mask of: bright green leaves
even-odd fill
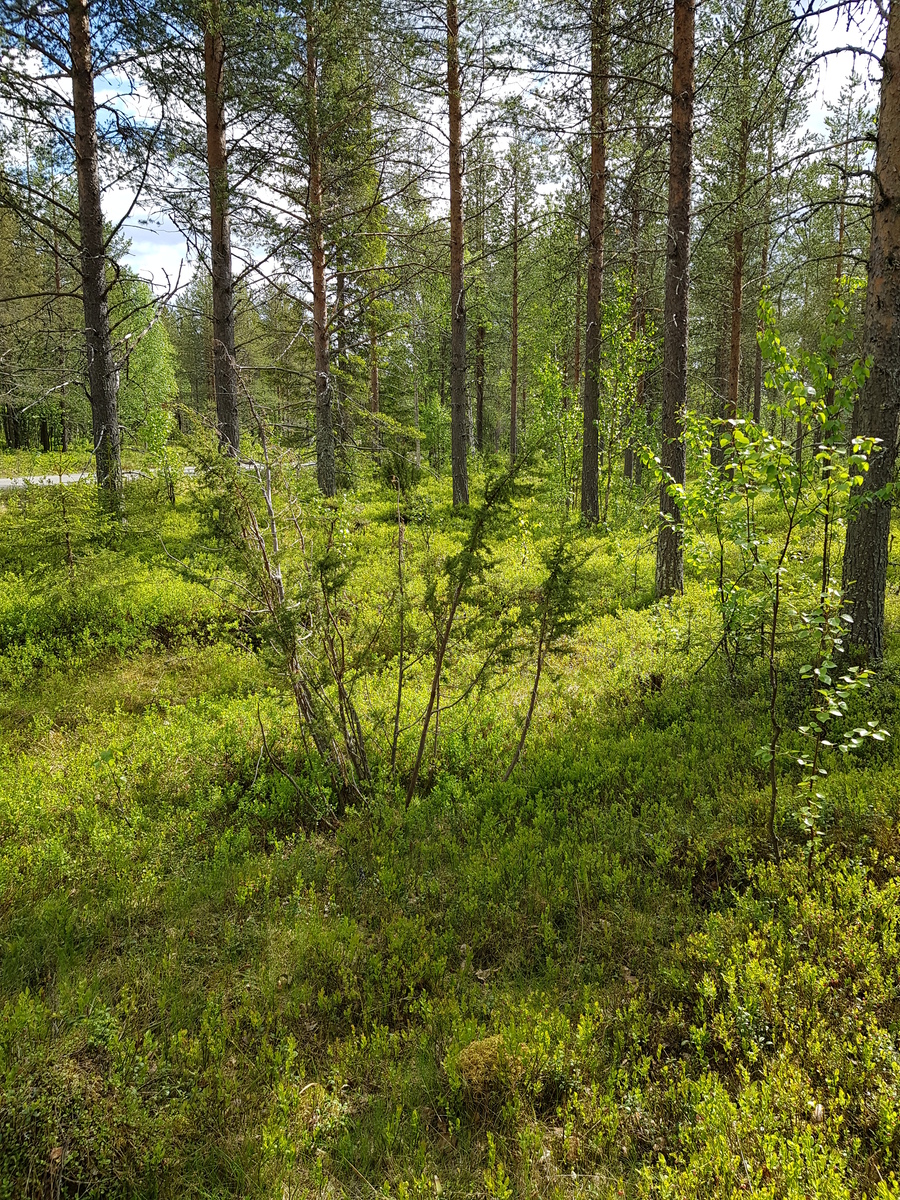
[[[119,415],[126,437],[141,442],[153,459],[164,461],[166,446],[174,424],[174,406],[178,393],[175,371],[176,354],[165,324],[160,320],[149,288],[142,281],[123,275],[113,290],[113,313],[120,307],[127,311],[117,331],[121,340],[120,353],[123,357],[119,388]]]
[[[554,499],[562,503],[567,512],[573,503],[577,488],[581,461],[582,416],[574,395],[565,385],[561,368],[555,358],[548,354],[536,373],[537,412],[536,422],[538,438],[544,443],[546,456],[553,461],[551,479]]]
[[[667,482],[685,522],[688,561],[707,578],[717,597],[722,619],[721,648],[732,676],[763,660],[767,668],[769,737],[757,756],[768,772],[770,791],[768,835],[777,856],[775,825],[778,789],[775,760],[789,756],[802,771],[800,816],[809,833],[809,862],[822,825],[822,798],[817,789],[827,772],[821,757],[832,748],[829,726],[848,717],[850,697],[867,686],[867,674],[852,671],[835,682],[846,622],[842,614],[842,595],[834,580],[834,540],[846,519],[854,490],[859,486],[876,446],[876,438],[848,438],[847,422],[857,393],[869,370],[866,363],[856,362],[838,378],[838,353],[845,342],[851,299],[860,284],[845,282],[835,299],[816,351],[790,352],[777,330],[772,304],[761,301],[759,343],[767,368],[765,383],[770,402],[771,428],[742,419],[715,422],[712,430],[702,418],[689,416],[685,433],[689,461],[688,484],[683,487]],[[785,720],[779,690],[791,657],[799,652],[807,659],[800,671],[801,685],[813,688],[811,722],[800,729],[810,748],[800,755],[780,749]],[[838,747],[846,754],[874,734],[867,725],[843,738]],[[710,452],[714,438],[723,452],[719,463]],[[665,483],[658,462],[654,461],[658,477]]]

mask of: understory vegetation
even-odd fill
[[[127,525],[112,523],[89,484],[0,493],[0,1197],[544,1196],[888,1198],[900,1194],[900,865],[900,769],[896,738],[869,737],[844,756],[837,745],[856,728],[886,734],[897,727],[898,646],[890,636],[883,670],[849,693],[819,751],[813,811],[805,756],[827,655],[808,661],[822,634],[786,624],[777,648],[776,856],[769,834],[771,701],[764,580],[744,577],[725,509],[701,505],[687,540],[685,595],[653,603],[656,485],[612,481],[607,525],[569,528],[549,452],[524,454],[515,472],[473,475],[473,507],[453,511],[448,478],[390,487],[381,469],[355,495],[323,500],[311,474],[269,454],[254,474],[194,445],[198,476],[148,477],[126,485]],[[783,579],[796,616],[819,579],[819,525],[799,530]],[[754,510],[763,561],[785,529],[777,495],[758,494]],[[337,756],[317,754],[297,703],[299,678]],[[421,733],[456,584],[463,579],[425,739]],[[264,568],[255,549],[271,546],[265,499],[281,532],[280,557]],[[900,601],[890,582],[886,627],[897,629]],[[303,657],[304,636],[316,641],[319,676]],[[348,712],[359,728],[340,738]]]
[[[900,1200],[900,583],[896,516],[900,401],[900,1],[496,0],[4,0],[0,5],[0,1053],[0,1200],[768,1200]]]

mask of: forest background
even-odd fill
[[[900,1057],[896,568],[892,527],[900,393],[900,10],[859,3],[806,7],[775,0],[505,4],[298,0],[279,5],[189,1],[11,3],[0,14],[0,938],[0,1196],[440,1196],[891,1197],[900,1193]],[[187,261],[135,257],[152,222],[188,248]]]

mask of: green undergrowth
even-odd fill
[[[90,478],[95,467],[91,443],[86,440],[64,451],[56,446],[47,453],[35,447],[13,450],[6,447],[0,449],[0,478],[58,475],[85,475]],[[158,456],[150,454],[141,446],[126,438],[122,447],[121,456],[123,470],[149,472],[159,468]],[[170,444],[167,448],[166,459],[173,466],[182,466],[183,455],[179,447]]]
[[[340,806],[323,771],[304,757],[293,708],[267,651],[234,613],[226,586],[210,591],[199,576],[215,560],[194,494],[182,487],[175,506],[148,484],[134,501],[127,528],[109,532],[84,515],[71,565],[57,535],[50,496],[11,502],[0,520],[2,667],[0,778],[0,1198],[16,1197],[654,1197],[888,1198],[900,1192],[892,1171],[900,1158],[900,773],[896,737],[832,768],[824,785],[823,834],[810,869],[790,762],[778,803],[783,859],[775,865],[765,839],[766,781],[754,753],[763,737],[757,668],[731,679],[712,650],[718,633],[708,588],[695,576],[679,602],[651,606],[652,551],[640,516],[591,538],[575,637],[549,665],[523,759],[504,783],[532,684],[528,655],[499,664],[486,687],[447,712],[408,810],[402,786],[419,731],[403,729],[396,780],[388,774],[386,734],[394,677],[382,659],[361,693],[361,711],[375,729],[376,779],[369,802]],[[377,624],[395,544],[396,498],[380,493],[344,513],[362,548],[353,565],[354,592]],[[543,514],[525,484],[496,547],[491,592],[510,610],[538,579]],[[411,572],[430,546],[460,542],[444,491],[430,483],[407,500]],[[896,662],[889,661],[865,711],[896,731]],[[783,701],[794,730],[808,700],[797,683]],[[425,704],[426,673],[411,671],[409,707]],[[473,645],[457,653],[454,671],[479,657]]]

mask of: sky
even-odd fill
[[[135,271],[159,292],[167,292],[178,278],[183,286],[191,279],[197,264],[191,260],[183,236],[164,213],[154,213],[138,208],[132,213],[123,230],[132,243],[128,261]],[[818,88],[810,107],[806,128],[813,133],[824,133],[826,104],[835,101],[854,69],[864,79],[872,79],[873,94],[880,74],[878,60],[845,52],[824,57],[819,66]],[[857,15],[848,29],[847,11],[818,17],[815,34],[818,53],[823,54],[847,45],[873,46],[878,35],[878,18],[873,6],[867,4],[853,8]],[[132,202],[132,195],[121,189],[107,192],[105,200],[106,217],[114,221],[120,220]]]
[[[844,51],[840,53],[829,53],[847,46],[872,47],[877,55],[881,51],[879,18],[873,4],[855,6],[853,21],[848,25],[848,11],[827,14],[817,19],[816,37],[817,53],[829,55],[819,63],[818,87],[810,108],[807,128],[813,133],[825,133],[826,104],[838,101],[841,89],[854,72],[867,83],[873,100],[880,80],[880,65],[877,59]]]
[[[140,277],[152,283],[156,290],[168,291],[178,278],[183,285],[191,278],[196,265],[188,260],[187,247],[183,236],[167,217],[151,215],[141,211],[133,213],[123,228],[122,234],[130,239],[131,246],[127,261]],[[105,208],[108,219],[116,222],[127,212],[131,199],[130,194],[118,192],[107,195]]]

